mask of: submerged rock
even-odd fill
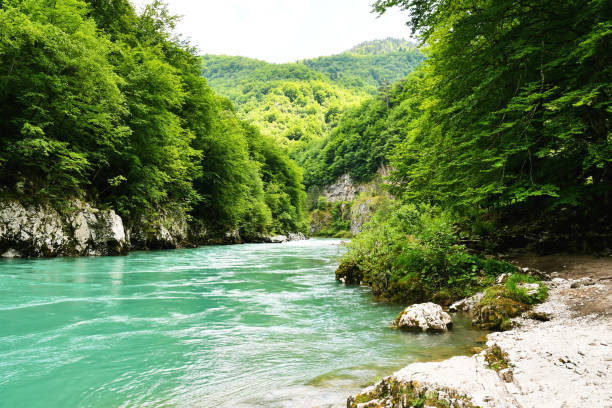
[[[426,303],[416,304],[407,307],[395,320],[394,324],[398,329],[408,330],[440,332],[448,331],[452,326],[452,321],[451,317],[448,313],[444,312],[441,306],[430,302]]]

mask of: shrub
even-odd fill
[[[472,294],[491,284],[496,275],[515,269],[512,265],[501,261],[485,260],[469,253],[464,246],[459,245],[456,232],[450,214],[434,207],[399,203],[388,200],[381,200],[377,211],[364,227],[362,232],[349,244],[349,250],[344,258],[344,262],[350,261],[358,264],[363,272],[363,282],[371,286],[375,297],[395,302],[412,303],[434,298],[444,304]]]

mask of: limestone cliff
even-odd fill
[[[154,249],[170,249],[209,244],[231,244],[244,242],[282,242],[306,238],[300,233],[272,236],[263,233],[248,239],[241,238],[237,229],[218,236],[208,234],[204,221],[200,220],[188,222],[187,216],[183,212],[167,209],[141,216],[127,224],[112,209],[102,210],[78,199],[73,199],[61,206],[61,210],[48,204],[25,204],[16,200],[8,200],[0,201],[0,256],[5,258],[26,257],[89,256],[126,254],[131,250]]]
[[[128,235],[131,248],[136,249],[174,249],[189,246],[189,227],[185,213],[178,211],[164,210],[156,214],[142,215],[126,230]],[[205,230],[201,234],[205,234]]]
[[[71,201],[69,206],[61,213],[49,205],[25,205],[17,201],[6,201],[0,202],[0,254],[4,257],[40,257],[90,255],[114,255],[127,253],[128,247],[122,219],[112,210],[100,210],[77,199]]]
[[[384,182],[384,177],[388,176],[389,169],[383,166],[378,170],[376,175],[372,181],[365,183],[360,183],[353,180],[349,174],[344,174],[333,183],[322,190],[317,207],[311,214],[311,225],[310,234],[324,236],[354,236],[360,232],[362,227],[370,218],[380,203],[381,199],[389,196],[380,188]]]

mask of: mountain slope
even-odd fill
[[[404,77],[416,68],[424,58],[420,51],[406,41],[388,39],[360,44],[348,52],[332,56],[322,57],[286,64],[273,64],[248,58],[219,55],[206,55],[202,57],[203,73],[212,88],[233,101],[240,117],[262,129],[262,132],[275,138],[279,144],[284,145],[291,151],[301,150],[308,144],[322,139],[336,126],[339,115],[347,109],[358,105],[371,95],[375,95],[378,89]]]

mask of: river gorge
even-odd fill
[[[120,257],[99,257],[1,260],[0,270],[0,407],[132,406],[211,407],[234,407],[345,406],[346,398],[374,380],[415,361],[436,360],[467,352],[482,333],[471,329],[468,319],[457,318],[452,332],[438,335],[403,333],[392,329],[389,324],[401,310],[401,306],[373,302],[369,289],[339,285],[334,278],[334,270],[344,249],[339,239],[312,239],[278,244],[249,244],[134,253]]]

